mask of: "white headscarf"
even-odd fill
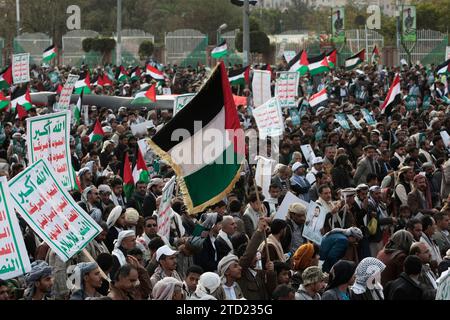
[[[176,287],[179,286],[181,291],[182,289],[183,283],[178,280],[172,277],[166,277],[156,283],[153,289],[152,294],[154,300],[172,300],[173,295]]]
[[[356,279],[354,284],[351,289],[355,294],[361,294],[365,293],[367,289],[374,289],[381,293],[381,297],[383,297],[383,288],[379,281],[382,272],[386,266],[383,262],[378,259],[371,257],[369,257],[362,260],[358,265],[355,272]]]
[[[220,276],[215,273],[211,272],[206,272],[201,275],[199,279],[197,287],[195,292],[195,296],[199,298],[201,300],[217,300],[212,295],[219,287],[221,284]]]
[[[231,254],[228,254],[228,255],[222,258],[218,264],[218,267],[217,267],[219,275],[221,279],[222,283],[224,283],[226,282],[226,278],[225,274],[228,269],[230,266],[232,264],[236,262],[237,263],[239,262],[239,258],[235,255]]]
[[[131,230],[126,230],[120,232],[117,239],[114,242],[114,250],[112,251],[112,255],[116,256],[121,266],[125,265],[127,263],[126,258],[122,251],[119,249],[124,238],[135,236],[135,231]]]
[[[107,219],[107,223],[108,229],[115,225],[115,224],[119,218],[122,213],[122,207],[120,206],[116,206],[110,213]]]

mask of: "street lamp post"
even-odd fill
[[[217,30],[217,34],[216,38],[217,36],[216,42],[218,47],[220,44],[221,32],[227,28],[229,26],[225,23],[221,25]]]
[[[16,0],[16,32],[17,36],[20,36],[20,0]]]
[[[116,65],[120,66],[122,61],[121,44],[122,21],[122,0],[117,0],[117,37],[116,56]]]
[[[245,66],[249,65],[250,61],[250,35],[249,14],[249,0],[244,0],[243,13],[243,62],[244,66]]]

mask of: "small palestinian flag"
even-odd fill
[[[123,182],[124,188],[123,188],[125,195],[126,199],[131,199],[132,196],[134,191],[134,182],[132,173],[131,168],[131,163],[130,163],[128,154],[126,151],[125,156],[124,162],[123,177]]]
[[[49,62],[57,56],[57,49],[55,45],[53,45],[44,50],[43,57],[43,62],[47,63]]]
[[[95,124],[93,132],[90,134],[89,138],[90,142],[93,142],[102,141],[104,136],[105,135],[101,125],[98,119],[97,119]]]
[[[393,107],[400,103],[401,99],[401,95],[400,78],[398,74],[396,74],[393,82],[389,90],[386,98],[382,106],[381,107],[381,113],[383,114],[390,115],[392,111]]]
[[[150,65],[147,65],[146,70],[146,74],[151,76],[154,79],[158,81],[164,81],[165,78],[163,72],[159,71],[158,69]]]
[[[365,61],[365,49],[363,49],[355,55],[345,60],[345,69],[347,70],[351,70],[355,68],[360,64]]]
[[[139,92],[135,95],[134,100],[130,103],[133,105],[147,105],[156,102],[156,84],[153,84],[148,90]]]
[[[107,86],[112,86],[113,84],[111,80],[107,74],[106,73],[102,73],[104,74],[98,76],[97,83],[98,86],[106,87]]]
[[[91,84],[90,81],[90,77],[89,72],[83,72],[80,76],[79,80],[77,81],[75,85],[74,92],[76,94],[81,94],[82,91],[84,94],[88,94],[91,93],[91,89],[90,88]]]
[[[303,50],[298,54],[289,62],[288,67],[290,72],[300,72],[300,75],[305,75],[308,71],[309,62],[308,59],[307,54],[305,50]]]
[[[327,90],[325,87],[324,89],[314,95],[311,96],[308,102],[311,107],[314,107],[322,103],[323,102],[328,100],[328,97]]]
[[[438,75],[441,74],[450,74],[450,59],[448,59],[442,64],[437,66],[436,68],[436,72]]]
[[[83,189],[82,191],[81,184],[79,178],[74,169],[72,165],[72,177],[74,182],[73,189],[74,191],[78,191],[78,192],[82,193]]]
[[[329,65],[330,70],[331,69],[335,69],[337,65],[337,50],[335,49],[328,53],[327,56],[328,61]]]
[[[82,105],[83,96],[83,92],[80,93],[79,98],[76,105],[75,104],[74,113],[74,119],[76,124],[80,124],[81,117]]]
[[[211,54],[212,58],[217,59],[219,59],[227,55],[228,55],[228,49],[226,41],[224,40],[220,45],[212,50]]]
[[[6,97],[4,95],[0,90],[0,110],[7,110],[10,104],[10,100]]]
[[[0,74],[0,90],[3,89],[9,89],[13,83],[12,68],[13,67],[9,66],[7,68],[3,70]]]
[[[244,86],[249,83],[250,75],[250,68],[248,65],[247,67],[239,69],[233,69],[228,72],[228,77],[229,81],[232,86],[237,86],[241,85]]]
[[[378,64],[379,64],[380,60],[380,54],[378,49],[376,45],[375,45],[373,50],[372,53],[371,59],[371,63],[375,65]]]
[[[139,66],[135,68],[131,71],[131,80],[134,81],[140,80],[141,74],[142,73],[140,68]]]
[[[237,134],[241,131],[239,119],[229,83],[226,69],[223,60],[213,71],[210,78],[189,104],[176,114],[174,118],[165,125],[149,142],[151,148],[175,170],[186,205],[190,214],[194,214],[202,211],[221,200],[233,189],[235,184],[240,178],[241,167],[245,158],[245,142],[242,135]],[[221,143],[214,143],[215,148],[211,149],[212,144],[205,139],[198,144],[197,134],[209,132],[221,133]],[[187,132],[191,135],[180,141],[172,138],[174,133],[180,131]]]
[[[134,183],[143,182],[148,184],[150,181],[149,176],[149,172],[140,149],[138,149],[137,152],[137,161],[135,167],[133,168],[133,172],[132,176],[133,176]]]
[[[11,106],[13,110],[17,110],[17,112],[19,119],[23,119],[23,118],[27,117],[28,113],[27,113],[33,106],[31,100],[30,92],[28,87],[15,87],[11,92]]]
[[[125,82],[129,77],[128,73],[124,67],[122,66],[120,66],[119,72],[117,78],[118,81],[121,82]]]
[[[310,74],[313,76],[329,71],[329,65],[328,60],[325,54],[323,52],[321,55],[307,59],[309,60],[309,66],[308,66]]]

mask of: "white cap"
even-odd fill
[[[292,171],[294,172],[301,167],[304,167],[303,163],[299,162],[296,162],[292,167]]]
[[[315,157],[312,162],[313,165],[318,164],[320,164],[324,162],[323,158],[321,157]]]
[[[178,252],[173,250],[169,247],[170,246],[165,245],[161,247],[156,251],[156,260],[159,261],[162,255],[168,256],[172,256],[176,254]]]

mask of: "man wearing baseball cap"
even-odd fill
[[[156,269],[154,273],[151,278],[151,282],[153,287],[157,284],[156,283],[166,277],[172,277],[182,282],[182,280],[176,270],[177,266],[177,260],[176,256],[177,252],[166,245],[160,247],[156,252],[156,259],[159,265]]]
[[[314,184],[316,181],[316,175],[317,173],[322,171],[323,169],[323,158],[321,157],[315,157],[312,161],[313,168],[310,171],[306,176],[306,178],[311,185],[315,185]]]

